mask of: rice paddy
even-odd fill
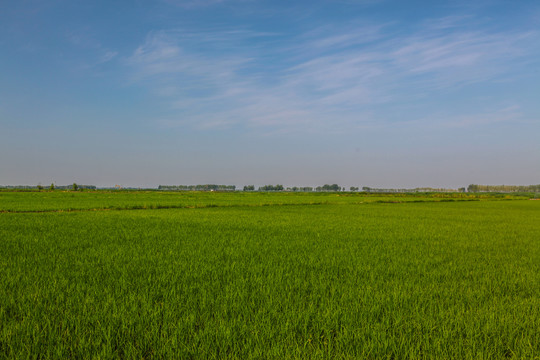
[[[540,358],[540,202],[518,197],[458,194],[382,195],[355,194],[92,192],[0,192],[0,358],[42,359],[88,358],[271,359],[354,359],[358,358],[405,359],[430,358],[463,359]]]

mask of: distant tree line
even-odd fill
[[[328,185],[330,184],[324,184],[326,185],[316,187],[315,190],[319,192],[322,191],[342,191],[342,188],[337,184]],[[344,188],[343,189],[344,191]]]
[[[70,185],[55,185],[53,182],[50,186],[46,186],[48,190],[75,190],[73,191],[82,190],[95,190],[98,188],[94,185],[88,185],[78,184],[74,183]],[[40,191],[45,189],[44,185],[39,184],[35,186],[29,185],[12,185],[0,186],[0,189],[25,190],[36,190],[36,189]]]
[[[318,192],[333,191],[345,191],[345,188],[343,188],[337,184],[331,184],[333,185],[326,184],[322,186],[319,186],[315,188],[311,187],[289,187],[285,189],[283,185],[277,184],[279,185],[266,185],[258,187],[258,191],[281,191],[304,192],[310,192],[314,191]],[[244,191],[253,191],[255,186],[249,185],[251,186],[244,187]]]
[[[294,186],[296,187],[288,188],[289,191],[298,192],[311,192],[313,191],[313,187],[298,187]]]
[[[37,189],[37,186],[25,185],[3,185],[5,186],[0,186],[0,189],[6,189],[23,190],[33,190]]]
[[[235,191],[237,186],[233,185],[228,185],[206,184],[201,185],[159,185],[157,190],[180,191]]]
[[[466,188],[453,189],[441,188],[422,187],[414,188],[380,188],[362,187],[361,191],[372,193],[408,193],[431,192],[498,192],[502,193],[519,192],[540,192],[540,185],[487,185],[471,184]],[[280,191],[303,192],[331,192],[346,191],[346,187],[342,187],[337,184],[327,184],[315,187],[303,186],[285,187],[280,184],[275,185],[266,185],[258,187],[257,191]],[[70,185],[56,185],[53,183],[48,186],[44,186],[40,184],[35,186],[29,185],[0,185],[0,189],[13,190],[36,190],[40,191],[45,189],[52,190],[70,190],[74,191],[85,190],[97,190],[98,188],[94,185],[87,185],[74,183]],[[236,185],[200,184],[198,185],[159,185],[157,190],[172,191],[236,191]],[[255,185],[247,185],[243,187],[243,191],[256,191]],[[360,191],[359,187],[350,186],[349,191],[354,192]],[[129,189],[117,185],[113,189]],[[141,188],[128,188],[136,190]],[[108,188],[99,188],[102,189],[110,189]]]
[[[73,191],[82,190],[96,190],[97,188],[96,186],[92,185],[87,185],[74,183],[70,185],[59,185],[61,186],[50,184],[55,187],[49,189],[64,190],[75,190]]]
[[[277,184],[279,185],[265,185],[258,188],[259,191],[283,191],[284,189],[283,185]]]
[[[517,186],[513,185],[484,185],[470,184],[467,188],[467,192],[540,192],[540,184],[538,185]]]
[[[464,192],[466,188],[462,188],[458,190],[456,189],[436,188],[424,187],[408,189],[404,188],[400,189],[388,188],[378,188],[364,187],[361,189],[365,192],[380,193],[405,193],[428,192]]]

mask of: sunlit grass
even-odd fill
[[[338,204],[357,204],[377,202],[384,202],[395,203],[399,202],[440,201],[457,201],[527,199],[527,196],[504,194],[440,193],[394,194],[345,193],[326,193],[308,192],[304,193],[282,192],[271,193],[259,192],[198,192],[128,191],[29,191],[25,192],[7,191],[0,191],[0,212],[74,211],[81,210],[161,209],[166,208],[183,208],[225,206],[303,205]]]
[[[321,205],[301,205],[303,200],[294,199],[296,206],[241,206],[256,204],[255,198],[239,197],[236,207],[185,208],[180,209],[30,213],[0,213],[0,358],[354,358],[539,358],[540,298],[540,203],[535,201],[494,201],[399,203],[335,203],[319,198]],[[282,201],[278,194],[267,195],[267,202]],[[193,202],[207,203],[205,195]],[[30,209],[32,204],[24,203],[20,208]]]

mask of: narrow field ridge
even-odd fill
[[[112,207],[90,208],[49,209],[47,210],[0,210],[0,213],[14,213],[18,214],[33,213],[53,213],[76,212],[116,211],[137,210],[151,210],[174,209],[193,209],[216,208],[231,208],[281,206],[300,206],[323,205],[336,205],[340,203],[328,201],[323,202],[288,203],[273,203],[251,204],[212,204],[190,205],[140,205]],[[478,199],[421,199],[417,200],[402,201],[390,200],[381,200],[354,202],[350,202],[344,205],[377,204],[393,204],[416,203],[423,203],[456,202],[481,201]],[[517,200],[515,199],[504,199],[507,200]]]

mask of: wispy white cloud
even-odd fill
[[[423,21],[421,25],[424,30],[431,29],[435,31],[442,30],[453,29],[465,26],[467,26],[468,22],[472,21],[479,22],[471,15],[452,15],[444,17],[433,19],[427,19]]]
[[[65,38],[72,46],[80,51],[84,52],[84,60],[80,61],[79,68],[86,69],[90,69],[109,62],[116,58],[119,54],[118,52],[103,46],[103,44],[90,34],[90,30],[86,29],[83,29],[78,31],[72,30],[65,34]]]
[[[537,33],[509,33],[487,34],[475,31],[468,31],[443,34],[421,34],[405,39],[400,47],[391,53],[393,63],[402,70],[404,77],[408,74],[424,76],[423,81],[431,88],[441,88],[492,80],[505,73],[514,72],[515,61],[525,57],[530,53],[538,52],[538,46],[529,46],[539,39]]]
[[[106,51],[101,57],[99,61],[101,63],[105,63],[110,61],[116,57],[117,57],[118,53],[117,51],[112,51],[108,50],[110,51]]]
[[[373,121],[373,108],[385,103],[390,106],[419,97],[429,97],[434,93],[463,87],[471,84],[490,82],[520,71],[515,64],[540,54],[539,33],[526,31],[504,32],[482,31],[464,26],[468,17],[456,17],[427,22],[417,30],[406,33],[394,33],[391,24],[375,25],[358,24],[339,27],[324,27],[291,37],[240,30],[194,32],[175,30],[150,33],[144,43],[135,50],[127,62],[133,70],[133,80],[147,84],[170,103],[170,115],[163,123],[195,126],[203,128],[224,127],[236,125],[288,129],[318,129],[323,132],[337,124],[356,126]],[[463,127],[474,122],[462,120]]]

